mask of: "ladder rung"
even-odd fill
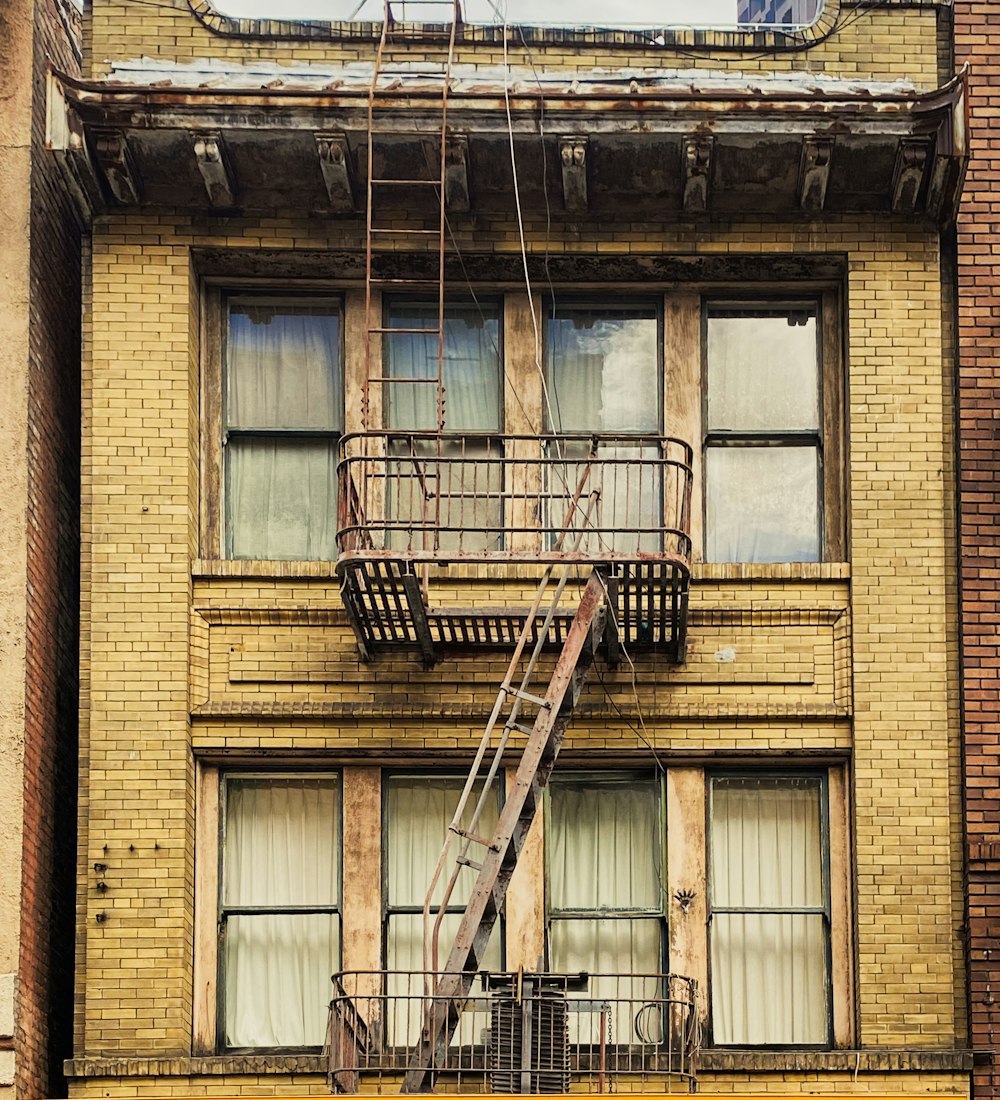
[[[436,384],[440,381],[438,377],[413,378],[405,378],[382,376],[373,376],[369,378],[369,382],[388,383],[401,383],[412,384],[416,383],[423,384]]]
[[[367,329],[370,334],[390,333],[407,334],[419,334],[440,335],[440,328],[394,327],[386,327],[380,326]]]
[[[440,187],[440,179],[406,179],[374,178],[370,181],[373,185],[392,186],[427,186]]]
[[[439,237],[440,231],[436,229],[429,230],[398,228],[373,228],[370,230],[371,234],[383,235],[392,234],[410,236],[414,235]]]
[[[482,864],[463,856],[456,857],[456,862],[460,865],[472,868],[478,871],[482,869]]]
[[[547,700],[511,686],[505,686],[504,689],[508,695],[512,695],[520,699],[531,703],[537,706],[548,710],[551,709],[551,703]]]
[[[510,730],[514,730],[525,735],[530,735],[534,732],[533,727],[513,722],[507,722],[504,727]]]
[[[487,848],[492,848],[495,846],[493,841],[480,836],[463,829],[455,827],[451,829],[453,833],[469,841],[480,845]]]

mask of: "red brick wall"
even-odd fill
[[[996,1050],[1000,1041],[1000,148],[994,115],[1000,114],[1000,31],[996,0],[956,0],[954,7],[956,64],[970,63],[971,161],[958,225],[960,481],[960,518],[965,728],[965,777],[968,842],[969,938],[968,942],[972,1047]],[[977,1097],[1000,1097],[1000,1059],[997,1065],[977,1067],[974,1081]]]
[[[79,489],[80,231],[54,165],[44,148],[46,73],[49,64],[63,72],[78,73],[79,60],[70,37],[79,17],[67,0],[36,0],[34,7],[29,381],[28,404],[27,610],[22,907],[16,1032],[17,1095],[25,1100],[67,1094],[60,1064],[71,1055],[72,979],[74,924]]]

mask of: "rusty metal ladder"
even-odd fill
[[[392,385],[427,385],[436,387],[437,432],[444,431],[444,379],[445,259],[447,238],[446,197],[448,99],[457,28],[461,20],[460,0],[384,0],[384,15],[368,94],[365,289],[366,344],[362,415],[364,430],[380,429],[372,403],[372,386],[379,387],[379,411]],[[420,37],[419,24],[408,20],[410,10],[429,9],[439,10],[451,6],[452,17],[440,64],[413,69],[392,61],[393,48],[402,45],[404,52],[416,42],[426,45]],[[394,334],[437,337],[437,371],[420,377],[394,377],[386,370],[383,343]],[[393,108],[400,102],[399,90],[403,79],[415,77],[440,83],[440,128],[400,126]],[[433,327],[386,327],[376,290],[420,291],[437,298],[437,324]],[[384,277],[375,270],[378,254],[403,249],[426,249],[430,243],[436,246],[437,276],[421,278]],[[399,218],[399,203],[385,202],[389,195],[396,197],[434,192],[438,201],[437,226],[417,228]],[[389,161],[386,146],[395,139],[408,139],[423,146],[428,172],[409,171],[406,176],[389,175],[384,167]],[[393,9],[398,8],[403,18],[397,19]]]

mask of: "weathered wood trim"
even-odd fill
[[[543,958],[545,946],[544,852],[544,813],[536,813],[522,849],[508,888],[505,902],[506,968],[509,972],[523,966],[526,971],[539,970],[539,961]],[[506,768],[506,791],[512,790],[516,775],[516,768]]]
[[[201,455],[200,552],[207,558],[220,558],[224,555],[222,508],[222,382],[223,378],[222,293],[217,286],[203,286],[201,298],[201,346],[200,350],[201,382],[200,451]]]
[[[376,971],[381,967],[382,903],[379,875],[381,866],[382,820],[382,791],[381,768],[376,766],[345,766],[342,771],[343,824],[342,829],[342,969]],[[377,995],[380,991],[378,974],[368,976],[358,975],[358,996]]]
[[[693,978],[698,981],[697,1010],[702,1026],[706,1026],[708,1013],[707,856],[705,771],[701,768],[670,767],[666,774],[667,870],[667,911],[669,935],[669,970]]]
[[[503,383],[503,421],[506,432],[524,436],[538,435],[544,426],[542,375],[542,298],[536,294],[530,302],[524,290],[505,293],[503,302],[502,352],[504,360]],[[511,442],[514,480],[508,488],[512,496],[507,506],[511,509],[511,524],[515,531],[520,527],[521,533],[513,535],[510,550],[528,550],[535,545],[535,537],[531,529],[539,523],[532,501],[538,499],[541,489],[541,468],[529,460],[537,458],[537,449],[527,438]],[[536,343],[535,324],[538,331]],[[532,306],[535,320],[533,325]]]
[[[831,974],[834,1045],[839,1048],[849,1048],[854,1040],[854,965],[852,911],[852,886],[850,850],[850,823],[852,817],[843,767],[830,768],[828,775],[829,828]]]
[[[702,476],[703,450],[701,445],[702,377],[700,349],[701,339],[701,302],[698,293],[681,292],[666,295],[664,302],[663,346],[664,382],[663,405],[665,434],[676,437],[690,444],[693,450],[692,463],[693,480],[690,509],[692,548],[692,561],[697,562],[703,558]]]
[[[848,483],[846,474],[845,369],[844,352],[845,326],[842,322],[839,293],[828,289],[821,295],[821,355],[823,416],[823,506],[824,558],[828,561],[843,561],[848,557],[847,518],[849,511],[847,499]]]
[[[216,1050],[218,951],[219,831],[219,772],[217,767],[199,762],[196,766],[194,942],[193,977],[194,1000],[192,1045],[195,1054],[211,1054]]]

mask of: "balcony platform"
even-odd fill
[[[531,592],[525,595],[525,566],[536,566],[539,582],[548,570],[576,569],[584,580],[596,568],[605,580],[611,625],[602,643],[606,659],[615,666],[625,653],[655,651],[677,664],[684,659],[690,567],[691,449],[683,441],[661,436],[568,435],[533,437],[494,435],[437,436],[433,433],[378,432],[344,437],[341,450],[337,573],[342,583],[342,596],[364,660],[397,647],[417,648],[428,666],[443,652],[512,649],[530,613]],[[498,603],[476,607],[453,596],[460,586],[439,579],[450,565],[480,563],[496,567]],[[547,646],[561,646],[575,609],[571,600],[546,623],[542,614],[534,615],[532,642],[545,629]],[[518,586],[505,585],[504,569],[517,574]]]

